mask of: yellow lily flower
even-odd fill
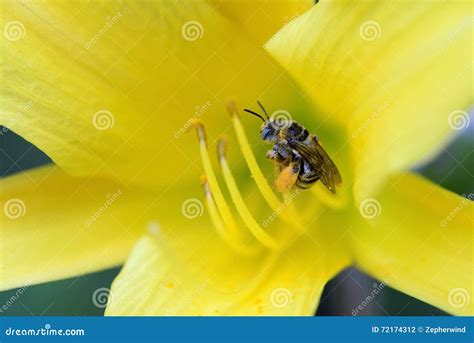
[[[129,258],[113,284],[106,315],[313,315],[325,283],[339,271],[352,263],[393,287],[454,314],[473,314],[472,240],[473,236],[472,202],[407,171],[414,165],[438,152],[468,117],[464,111],[472,104],[472,9],[469,2],[322,1],[297,17],[310,3],[295,1],[260,2],[187,2],[185,6],[172,1],[2,3],[2,72],[0,122],[46,152],[56,164],[2,179],[2,238],[1,289],[54,280],[119,265]],[[282,110],[318,136],[342,173],[343,183],[335,197],[318,184],[309,191],[291,191],[283,200],[266,181],[272,174],[272,164],[263,162],[266,146],[261,142],[255,117],[242,118],[229,97],[250,108],[259,98],[272,112]],[[220,150],[217,160],[208,153],[209,148]],[[261,44],[293,17],[288,23],[261,48]],[[191,126],[197,130],[198,138],[187,132]],[[202,210],[202,186],[207,210]],[[234,132],[225,142],[220,136]]]

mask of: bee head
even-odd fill
[[[256,101],[265,114],[266,119],[261,115],[253,111],[246,108],[244,111],[253,115],[261,119],[263,122],[262,126],[260,126],[260,136],[264,141],[271,142],[275,142],[278,136],[279,131],[275,125],[273,125],[273,119],[269,117],[267,112],[260,102]]]
[[[262,124],[260,130],[261,139],[268,142],[276,142],[278,138],[280,131],[280,129],[273,123],[272,119],[269,119]]]
[[[259,106],[265,114],[266,119],[261,115],[253,111],[248,109],[243,110],[261,119],[264,122],[260,128],[260,133],[262,140],[269,142],[275,142],[277,141],[280,129],[273,119],[269,117],[267,112],[259,101],[257,101]]]

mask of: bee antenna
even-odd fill
[[[259,114],[248,109],[244,109],[244,111],[254,115],[260,118],[260,120],[261,118],[263,122],[266,122],[266,120]]]
[[[260,102],[261,101],[257,100],[257,103],[259,106],[263,111],[267,118],[268,120],[269,118],[268,114],[267,112],[263,106]]]

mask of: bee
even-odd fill
[[[278,191],[284,192],[296,186],[302,189],[306,189],[312,187],[319,179],[331,193],[336,193],[336,187],[342,183],[342,179],[337,167],[327,153],[320,144],[316,135],[310,134],[307,129],[295,121],[291,120],[285,120],[283,122],[277,118],[269,117],[265,109],[259,101],[257,101],[266,118],[259,114],[249,109],[243,109],[247,112],[260,118],[263,122],[260,128],[260,136],[263,141],[273,144],[273,148],[267,152],[266,156],[275,162],[276,170],[278,175],[275,181],[275,185]]]

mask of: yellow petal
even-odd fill
[[[227,17],[242,27],[253,39],[262,44],[265,42],[287,23],[295,18],[314,5],[314,0],[274,0],[270,1],[262,0],[230,0],[222,1],[214,0],[210,2]]]
[[[195,153],[195,136],[185,132],[196,118],[208,123],[209,135],[212,140],[231,125],[224,107],[228,96],[236,96],[242,105],[253,106],[257,97],[273,110],[284,108],[289,111],[305,107],[299,90],[291,85],[286,74],[263,50],[239,31],[237,26],[205,1],[190,1],[185,6],[175,1],[115,1],[93,2],[85,1],[4,2],[0,4],[4,20],[2,42],[2,81],[0,85],[0,122],[40,148],[66,171],[75,175],[111,175],[124,181],[165,186],[179,175],[196,175],[199,157]],[[258,132],[258,122],[251,118],[252,127]]]
[[[263,253],[257,256],[239,255],[233,252],[214,232],[206,214],[191,221],[177,218],[168,224],[165,219],[150,233],[142,237],[135,247],[120,274],[113,283],[106,314],[111,315],[313,315],[318,304],[320,295],[327,280],[342,268],[350,264],[341,240],[330,237],[318,236],[311,238],[305,234],[287,250],[282,252]]]
[[[415,175],[402,175],[391,179],[391,187],[378,196],[376,201],[367,202],[361,208],[361,213],[374,218],[366,220],[366,225],[354,233],[355,250],[359,265],[374,276],[387,282],[391,286],[451,313],[462,315],[474,315],[473,262],[473,240],[474,230],[472,194],[467,198],[456,195]]]
[[[22,173],[3,179],[0,184],[1,192],[0,203],[2,207],[1,218],[1,237],[2,241],[0,279],[0,290],[65,278],[115,266],[121,264],[130,251],[137,239],[144,231],[146,222],[151,219],[154,197],[146,192],[133,192],[125,186],[105,179],[72,178],[55,167],[43,167],[38,169]]]
[[[354,193],[358,201],[376,193],[376,189],[390,174],[409,167],[437,149],[460,126],[466,126],[467,114],[463,111],[473,103],[472,88],[472,20],[473,10],[470,2],[396,1],[351,1],[323,1],[288,25],[267,43],[267,49],[294,77],[310,95],[319,111],[316,118],[320,124],[337,123],[345,129],[347,139],[352,150],[355,176]]]

